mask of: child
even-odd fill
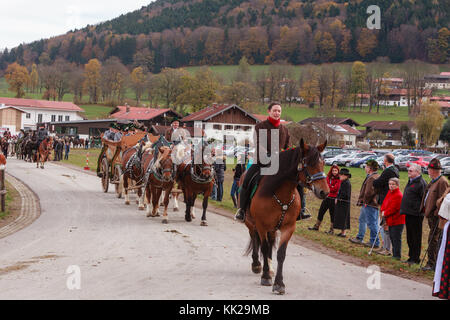
[[[351,189],[351,184],[349,178],[351,178],[351,174],[347,168],[342,168],[339,173],[339,175],[341,182],[340,186],[339,191],[336,198],[335,214],[334,219],[333,228],[341,230],[341,232],[336,236],[342,237],[346,237],[346,230],[350,229],[350,211]]]

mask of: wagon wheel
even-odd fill
[[[114,173],[115,189],[117,198],[121,198],[122,196],[122,185],[121,187],[120,181],[122,174],[122,170],[120,166],[121,165],[116,165],[115,168]]]
[[[102,175],[102,179],[101,177],[103,190],[106,194],[108,192],[109,182],[109,166],[108,162],[106,158],[103,158],[102,160],[101,167]]]

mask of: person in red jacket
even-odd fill
[[[331,223],[330,230],[326,233],[330,234],[334,234],[333,224],[334,222],[334,217],[335,201],[340,187],[341,181],[339,177],[339,168],[337,165],[333,165],[330,169],[326,178],[330,191],[327,197],[323,200],[318,213],[318,218],[316,224],[312,227],[307,228],[310,230],[318,230],[323,220],[324,215],[328,209],[329,210]]]
[[[389,236],[391,240],[392,244],[392,253],[394,258],[399,260],[401,257],[401,239],[403,230],[405,223],[405,216],[400,214],[401,203],[403,195],[399,188],[399,178],[391,178],[389,181],[389,190],[383,202],[380,210],[383,218],[389,229]]]

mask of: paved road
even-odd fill
[[[288,248],[284,270],[286,295],[280,296],[271,293],[271,287],[259,286],[260,277],[250,271],[251,258],[243,255],[249,237],[245,226],[228,218],[212,213],[208,215],[209,227],[200,227],[198,219],[191,223],[185,222],[181,212],[169,213],[170,223],[164,226],[159,218],[145,218],[145,211],[138,211],[136,205],[127,206],[111,192],[103,194],[98,177],[57,165],[47,164],[44,170],[36,169],[34,165],[11,159],[8,163],[8,172],[27,184],[39,197],[42,211],[40,217],[29,226],[0,240],[0,299],[431,299],[431,287],[420,283],[385,274],[380,275],[380,289],[368,289],[367,282],[371,274],[364,268],[344,262],[291,243]],[[80,289],[73,288],[78,270],[80,277]]]

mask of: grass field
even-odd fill
[[[306,195],[308,212],[312,215],[312,219],[305,221],[301,221],[297,223],[296,234],[325,246],[345,255],[357,257],[386,269],[394,271],[432,279],[433,273],[420,271],[417,265],[410,266],[395,260],[389,256],[381,256],[376,254],[368,255],[369,248],[352,244],[347,239],[355,236],[358,232],[358,221],[360,209],[356,204],[360,189],[365,177],[365,170],[358,168],[348,168],[353,176],[350,180],[352,185],[351,216],[351,228],[346,239],[326,234],[324,231],[328,231],[330,226],[329,213],[326,213],[322,224],[319,231],[310,231],[307,227],[312,226],[316,221],[319,208],[321,204],[321,200],[317,199],[311,192],[307,191]],[[229,158],[227,165],[227,169],[225,172],[224,193],[222,202],[212,200],[208,201],[211,205],[216,206],[234,213],[235,209],[231,198],[230,192],[233,181],[233,172],[232,170],[235,166],[235,161]],[[63,162],[72,164],[82,168],[86,165],[86,156],[87,150],[81,149],[71,149],[69,156],[69,160]],[[89,149],[89,165],[91,171],[96,171],[97,161],[100,149]],[[424,220],[423,228],[422,247],[422,257],[428,245],[427,241],[429,230],[426,220]],[[402,259],[408,258],[408,247],[406,241],[406,232],[404,229],[402,239]],[[400,190],[403,191],[407,183],[407,173],[402,171],[400,174]],[[369,232],[367,229],[365,241],[369,240]],[[424,179],[429,182],[429,175],[423,175]],[[330,166],[325,166],[325,173],[328,173]]]

